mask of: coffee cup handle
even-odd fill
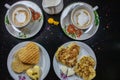
[[[8,9],[10,9],[11,6],[10,5],[6,3],[4,6]]]
[[[96,11],[98,8],[98,6],[95,6],[93,9],[93,11]]]

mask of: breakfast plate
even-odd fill
[[[68,45],[72,43],[76,43],[79,47],[80,45],[80,51],[78,56],[80,56],[78,58],[80,59],[84,56],[90,56],[94,59],[95,63],[94,69],[96,69],[97,62],[95,54],[91,48],[89,46],[82,42],[75,41],[72,41],[65,43],[59,47],[63,46],[61,47],[68,47]],[[65,76],[64,78],[62,73],[61,75],[61,66],[63,66],[63,64],[62,64],[57,60],[55,55],[54,54],[53,63],[54,70],[59,79],[64,80],[83,80],[83,79],[75,74],[74,74],[71,76]],[[70,69],[72,68],[68,67],[66,68]],[[64,71],[65,71],[65,70],[64,69]]]
[[[40,19],[33,22],[31,22],[30,27],[31,28],[25,28],[20,31],[16,30],[11,24],[8,18],[8,14],[9,10],[7,11],[5,17],[5,22],[4,20],[6,28],[9,33],[13,36],[20,39],[25,39],[30,38],[34,36],[39,32],[42,27],[44,19],[44,17],[41,9],[38,5],[33,2],[29,1],[20,1],[15,3],[14,2],[14,6],[16,4],[22,4],[27,6],[31,8],[35,11],[39,13],[40,13],[41,17],[40,15]]]
[[[83,2],[81,5],[81,2],[75,2],[77,3],[73,3],[67,6],[63,11],[61,15],[60,21],[61,25],[61,27],[64,33],[69,37],[75,40],[85,40],[91,38],[97,31],[100,23],[99,18],[99,16],[96,10],[94,12],[95,19],[94,22],[93,27],[92,27],[88,30],[85,31],[85,30],[80,31],[79,29],[79,35],[77,31],[76,34],[72,34],[67,31],[68,27],[68,25],[72,24],[71,17],[72,10],[76,7],[83,5],[85,4]]]
[[[11,67],[12,62],[14,57],[14,55],[16,52],[17,51],[21,48],[25,46],[26,44],[30,42],[31,41],[25,41],[27,42],[22,42],[18,44],[14,47],[13,47],[8,56],[7,63],[8,70],[10,74],[13,78],[15,80],[20,80],[20,76],[22,78],[26,78],[23,80],[31,80],[27,75],[25,72],[21,73],[18,74],[13,71]],[[37,43],[34,44],[37,44],[38,48],[39,46],[41,50],[40,54],[41,52],[40,56],[40,60],[38,64],[37,65],[41,67],[41,73],[42,71],[41,76],[39,80],[44,80],[44,79],[47,75],[49,71],[50,67],[50,59],[48,53],[45,48],[41,45]]]

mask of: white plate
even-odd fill
[[[94,10],[95,18],[95,23],[93,27],[87,32],[82,34],[80,37],[76,37],[72,35],[71,35],[67,32],[66,31],[66,26],[69,26],[67,25],[72,24],[70,16],[71,15],[71,11],[72,11],[74,7],[82,5],[84,5],[84,3],[78,2],[74,3],[73,3],[66,7],[63,11],[61,15],[60,21],[61,25],[61,27],[64,33],[69,37],[75,40],[85,40],[91,37],[97,32],[99,25],[100,21],[99,23],[99,17],[97,12],[95,11]]]
[[[87,56],[88,55],[92,57],[93,58],[94,58],[96,64],[95,65],[94,69],[96,69],[97,61],[96,62],[96,57],[93,51],[89,46],[82,42],[74,41],[70,41],[72,42],[68,42],[60,46],[62,46],[67,47],[70,43],[74,42],[78,44],[80,47],[80,53],[79,57],[81,58],[83,56]],[[61,64],[58,62],[57,61],[54,55],[53,64],[54,70],[57,76],[62,80],[64,80],[61,76],[61,73],[60,68],[62,64]],[[66,80],[83,80],[83,79],[75,75],[74,75],[70,77],[69,78],[68,76]]]
[[[44,17],[43,16],[42,10],[40,9],[38,5],[30,1],[20,1],[15,3],[12,5],[19,4],[23,4],[34,9],[35,11],[40,13],[41,15],[41,19],[34,22],[31,26],[32,26],[27,32],[23,32],[23,30],[21,33],[16,31],[15,28],[14,30],[10,23],[8,19],[8,13],[9,9],[7,12],[5,16],[5,23],[7,31],[13,36],[20,39],[25,39],[30,38],[37,34],[41,28],[43,24]]]
[[[50,59],[48,53],[44,47],[41,47],[43,46],[37,43],[36,44],[40,47],[41,51],[40,60],[38,64],[41,68],[42,72],[41,78],[38,80],[43,80],[47,75],[49,71],[50,67]],[[29,42],[31,41],[25,41],[27,42],[23,42],[16,45],[10,52],[7,60],[7,64],[8,70],[10,74],[13,78],[15,80],[19,80],[19,76],[25,76],[26,78],[26,80],[31,80],[25,73],[17,74],[12,70],[11,65],[11,64],[13,60],[14,53],[19,50],[19,49],[23,47]]]

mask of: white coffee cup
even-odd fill
[[[77,6],[72,10],[71,15],[71,20],[73,24],[74,25],[79,29],[87,29],[93,26],[94,24],[95,17],[94,14],[94,10],[92,6],[86,3],[82,2],[81,1],[80,5]]]
[[[27,5],[21,4],[15,4],[17,3],[13,4],[12,6],[7,5],[6,7],[9,9],[8,14],[8,19],[13,26],[17,28],[22,28],[26,26],[30,23],[32,18],[32,14],[29,8],[30,7],[25,6]]]

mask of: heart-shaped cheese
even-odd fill
[[[34,67],[27,70],[26,72],[29,77],[34,80],[38,80],[39,79],[41,75],[41,71],[40,67],[36,65],[35,67],[34,65]]]
[[[22,51],[21,54],[18,54],[20,61],[27,64],[37,64],[39,62],[40,52],[39,48],[34,42],[30,42],[27,44],[26,45]]]

